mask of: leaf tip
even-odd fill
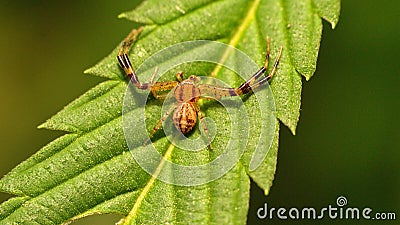
[[[125,12],[120,14],[116,17],[119,19],[128,18],[126,13]]]
[[[334,29],[336,28],[338,22],[338,18],[336,19],[335,20],[330,22],[331,24],[331,28]]]
[[[99,71],[96,66],[94,66],[89,68],[88,68],[83,71],[84,74],[86,75],[101,76],[99,72]]]
[[[47,127],[47,121],[37,126],[38,129],[46,129]]]
[[[323,17],[324,19],[330,23],[332,29],[335,29],[339,21],[339,13],[341,12],[336,12],[338,13],[330,18],[327,17]]]
[[[52,119],[51,118],[49,119],[37,126],[38,129],[44,129],[53,130],[57,130],[54,125],[54,123],[52,123]]]
[[[296,135],[296,130],[300,112],[299,111],[297,118],[298,119],[294,119],[292,118],[291,120],[287,121],[281,119],[282,124],[286,126],[290,131],[293,135]]]
[[[92,72],[92,68],[87,68],[89,69],[86,69],[82,72],[85,74],[91,74]]]
[[[296,126],[293,126],[289,127],[290,130],[293,135],[296,135]]]
[[[51,118],[45,122],[36,127],[39,129],[42,129],[53,130],[69,132],[74,133],[78,133],[82,131],[78,129],[77,128],[66,123],[62,123],[64,122],[59,120],[61,119],[56,115]]]
[[[12,176],[12,172],[8,173],[8,174],[1,178],[0,183],[0,191],[4,193],[7,193],[18,196],[25,196],[25,195],[19,188],[14,185],[15,183],[15,181]]]

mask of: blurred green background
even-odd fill
[[[398,60],[400,49],[400,27],[398,23],[400,16],[400,1],[394,0],[369,1],[354,0],[343,1],[339,25],[332,31],[329,24],[325,22],[317,70],[314,77],[303,85],[301,116],[296,136],[292,136],[286,127],[281,126],[281,133],[278,166],[275,180],[269,196],[265,197],[257,185],[252,187],[248,224],[357,224],[357,220],[285,221],[275,219],[271,221],[256,219],[256,210],[265,203],[272,207],[309,207],[322,208],[330,204],[335,206],[337,197],[343,195],[348,199],[348,206],[359,207],[370,207],[376,212],[396,212],[400,218],[400,122],[398,118],[400,111],[400,64]],[[1,130],[0,136],[1,152],[0,174],[4,175],[19,163],[33,154],[44,145],[59,136],[61,132],[35,129],[37,126],[102,79],[83,75],[82,71],[96,63],[117,45],[135,25],[124,20],[116,19],[119,13],[134,8],[140,1],[129,0],[109,1],[104,0],[94,1],[21,1],[1,0],[0,5],[0,94],[1,108],[0,112]],[[102,215],[84,219],[73,224],[113,224],[119,216]],[[397,224],[393,221],[368,221],[375,224]],[[0,201],[7,199],[10,195],[0,194]]]

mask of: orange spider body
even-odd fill
[[[174,126],[184,134],[186,134],[192,130],[195,125],[197,121],[198,112],[200,111],[196,103],[200,97],[200,89],[196,86],[195,82],[199,80],[199,78],[195,76],[192,76],[188,79],[183,81],[177,85],[174,92],[174,96],[178,103],[178,105],[175,109],[173,115]]]

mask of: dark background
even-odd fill
[[[398,23],[400,16],[400,2],[395,0],[368,1],[360,0],[343,0],[339,25],[332,31],[329,24],[325,22],[317,70],[313,78],[308,82],[303,83],[302,105],[301,116],[296,136],[291,135],[286,127],[281,126],[280,148],[276,177],[269,196],[265,197],[260,189],[253,184],[252,189],[248,224],[356,224],[367,221],[345,220],[299,221],[261,220],[256,218],[256,209],[266,203],[271,207],[314,207],[318,209],[330,205],[336,206],[336,197],[343,195],[348,199],[348,206],[363,208],[370,207],[376,212],[396,212],[400,218],[400,133],[399,104],[400,65],[398,58],[400,50],[400,27]],[[119,13],[134,8],[139,1],[126,0],[112,1],[101,0],[95,2],[86,0],[70,2],[1,0],[0,5],[0,100],[1,104],[0,117],[1,130],[0,135],[1,153],[0,174],[4,175],[19,163],[33,154],[44,145],[59,136],[61,132],[35,129],[36,127],[102,79],[83,75],[82,71],[93,65],[106,55],[121,41],[134,25],[124,20],[116,19]],[[116,215],[103,215],[86,218],[73,224],[112,224],[119,219]],[[397,224],[392,221],[370,221],[375,224]],[[1,194],[0,201],[7,199],[9,195]]]

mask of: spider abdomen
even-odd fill
[[[184,134],[190,132],[195,125],[197,120],[197,112],[193,104],[184,102],[184,103],[179,104],[179,105],[174,111],[173,117],[174,123],[175,128],[182,132]]]

